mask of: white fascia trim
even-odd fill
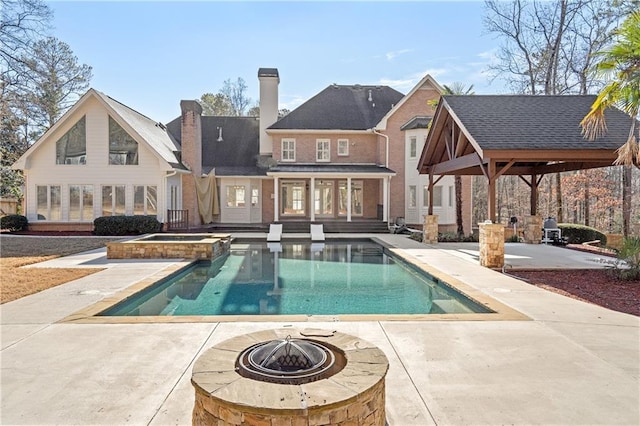
[[[55,132],[60,126],[84,104],[89,97],[92,96],[99,98],[95,89],[91,88],[66,112],[29,148],[11,167],[13,170],[25,170],[26,166],[27,160],[35,150],[39,148],[43,141],[49,138],[51,134]]]
[[[390,109],[375,127],[376,129],[381,130],[386,130],[387,121],[389,117],[393,115],[415,92],[427,82],[431,83],[440,93],[442,95],[444,92],[444,88],[431,77],[429,73],[419,81],[417,85],[412,88],[410,92],[405,95],[394,107]]]

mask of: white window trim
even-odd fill
[[[283,138],[281,141],[281,161],[284,162],[295,162],[296,160],[296,140],[293,138]],[[293,146],[292,150],[287,149],[287,153],[288,152],[292,151],[293,153],[292,158],[285,159],[284,156],[285,149],[284,148],[285,143],[288,143],[291,142]]]
[[[412,159],[416,159],[417,157],[417,137],[413,136],[409,138],[409,158]],[[415,151],[412,156],[412,154],[411,149],[412,151],[412,143],[415,143]]]
[[[226,200],[225,201],[225,208],[230,209],[246,209],[247,205],[247,199],[246,201],[247,196],[246,185],[236,184],[232,184],[230,185],[226,185],[225,196]],[[242,199],[237,197],[239,188],[241,188],[244,195],[243,199],[242,197],[243,206],[234,205],[230,206],[229,203],[229,188],[233,188],[234,200],[235,204],[238,204],[238,201]]]
[[[337,142],[337,155],[340,156],[349,156],[349,139],[338,139]],[[342,151],[341,153],[341,143],[344,143],[344,147],[346,148],[343,153]]]
[[[331,152],[330,139],[316,139],[316,162],[330,162],[331,160]],[[319,155],[322,151],[322,153],[327,152],[327,156],[326,160],[325,158],[319,159]],[[320,146],[324,146],[325,142],[327,147],[326,150],[322,149],[323,150],[320,150]]]

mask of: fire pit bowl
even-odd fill
[[[277,329],[242,335],[222,342],[204,352],[193,365],[192,382],[195,389],[195,403],[193,413],[193,425],[268,425],[277,424],[300,425],[336,425],[340,424],[385,425],[385,378],[388,368],[388,360],[382,351],[371,343],[350,335],[324,330]]]

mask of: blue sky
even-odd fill
[[[486,71],[500,42],[483,29],[484,3],[479,1],[343,2],[133,2],[117,1],[107,2],[49,2],[54,14],[52,35],[69,44],[80,62],[94,67],[91,86],[158,121],[167,122],[180,115],[179,103],[180,99],[198,99],[204,92],[218,92],[226,79],[244,78],[248,86],[247,96],[258,102],[257,70],[261,67],[276,67],[280,74],[279,99],[281,108],[293,109],[330,84],[386,84],[406,94],[428,72],[442,85],[457,81],[473,85],[477,94],[507,92],[499,78],[492,82]]]

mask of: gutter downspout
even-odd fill
[[[388,168],[389,166],[389,136],[385,134],[378,132],[374,127],[370,130],[375,134],[384,137],[386,141],[385,152],[385,167]]]
[[[371,128],[371,131],[375,134],[381,136],[385,138],[385,166],[388,170],[389,166],[389,136],[385,134],[381,133],[374,128]],[[390,202],[391,182],[391,177],[388,177],[387,189],[387,198],[385,201],[385,206],[387,221],[387,225],[389,229],[390,226]]]

